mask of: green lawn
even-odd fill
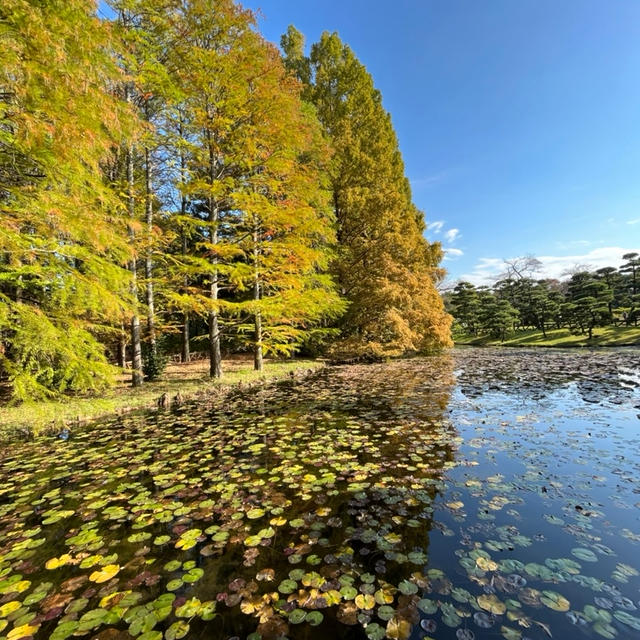
[[[561,329],[547,330],[547,338],[543,336],[542,332],[537,330],[528,330],[508,333],[504,342],[486,335],[480,336],[454,335],[455,345],[510,346],[570,347],[640,345],[640,327],[619,327],[609,326],[594,329],[593,339],[589,340],[587,336],[571,334],[568,329]]]
[[[320,361],[298,359],[283,361],[265,361],[263,373],[254,371],[252,361],[243,359],[225,361],[223,365],[224,377],[220,382],[208,378],[208,361],[169,365],[162,379],[156,382],[146,383],[142,388],[132,389],[128,384],[128,379],[124,377],[116,387],[98,397],[66,397],[61,400],[27,403],[17,406],[0,406],[0,442],[12,439],[28,430],[35,435],[59,432],[65,423],[72,424],[78,420],[85,421],[114,414],[120,411],[152,408],[156,406],[158,398],[165,392],[172,398],[179,391],[185,398],[221,385],[232,385],[254,381],[263,377],[268,380],[282,378],[294,371],[320,368],[324,364]]]

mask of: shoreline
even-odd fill
[[[0,443],[4,444],[53,437],[66,430],[70,431],[87,426],[94,422],[132,413],[158,410],[165,411],[171,407],[160,407],[160,399],[165,395],[172,404],[179,393],[181,405],[196,401],[216,403],[227,398],[235,392],[268,387],[289,379],[303,380],[328,366],[324,360],[301,359],[281,361],[265,361],[264,371],[258,372],[248,367],[240,366],[229,371],[222,380],[213,380],[207,376],[196,378],[184,378],[176,375],[188,368],[193,369],[200,363],[188,363],[191,367],[183,365],[172,365],[169,375],[158,381],[148,382],[142,387],[135,389],[121,384],[105,393],[94,397],[64,398],[53,401],[43,401],[14,406],[3,406],[0,410]],[[204,367],[209,364],[203,361]]]
[[[454,338],[454,345],[459,346],[469,346],[480,347],[484,346],[515,347],[569,348],[624,347],[640,346],[640,327],[617,327],[607,326],[594,329],[594,334],[591,340],[585,335],[570,333],[567,328],[547,330],[546,338],[540,330],[528,330],[508,333],[504,342],[485,334],[480,336],[460,335]]]

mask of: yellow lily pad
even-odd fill
[[[115,564],[110,564],[112,565],[107,565],[101,569],[93,572],[88,578],[93,582],[98,583],[102,583],[107,581],[114,577],[120,570],[120,566]]]
[[[33,635],[39,629],[39,625],[33,625],[26,624],[14,628],[7,636],[7,640],[16,640],[20,638],[25,638]]]
[[[506,609],[506,605],[501,601],[493,594],[483,594],[479,596],[478,595],[477,600],[480,607],[485,610],[496,615],[501,615],[505,613]]]

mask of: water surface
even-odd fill
[[[4,451],[0,467],[0,638],[86,638],[159,640],[163,638],[422,639],[638,638],[640,634],[640,394],[639,390],[640,350],[630,349],[592,351],[461,349],[447,355],[382,364],[329,368],[303,384],[294,381],[238,395],[220,409],[190,405],[172,412],[116,418],[61,440],[16,445]]]

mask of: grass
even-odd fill
[[[571,347],[620,346],[640,345],[640,327],[626,327],[609,326],[594,328],[592,341],[585,335],[573,335],[567,328],[548,330],[546,338],[540,330],[526,330],[508,333],[504,342],[487,335],[476,336],[462,335],[453,336],[456,345],[505,346]]]
[[[179,392],[186,398],[197,393],[205,392],[221,385],[225,386],[249,383],[263,377],[268,380],[280,379],[295,371],[320,368],[324,364],[320,361],[299,359],[282,361],[265,360],[263,372],[254,372],[252,359],[246,358],[235,358],[223,362],[223,380],[212,380],[208,375],[208,361],[204,360],[183,364],[169,364],[162,378],[158,381],[145,383],[142,387],[134,389],[129,386],[129,376],[122,376],[117,386],[98,397],[67,397],[60,400],[44,401],[0,407],[0,441],[14,438],[21,432],[30,432],[36,435],[59,431],[65,423],[72,424],[78,421],[84,422],[114,414],[118,412],[154,408],[163,392],[172,397]]]

